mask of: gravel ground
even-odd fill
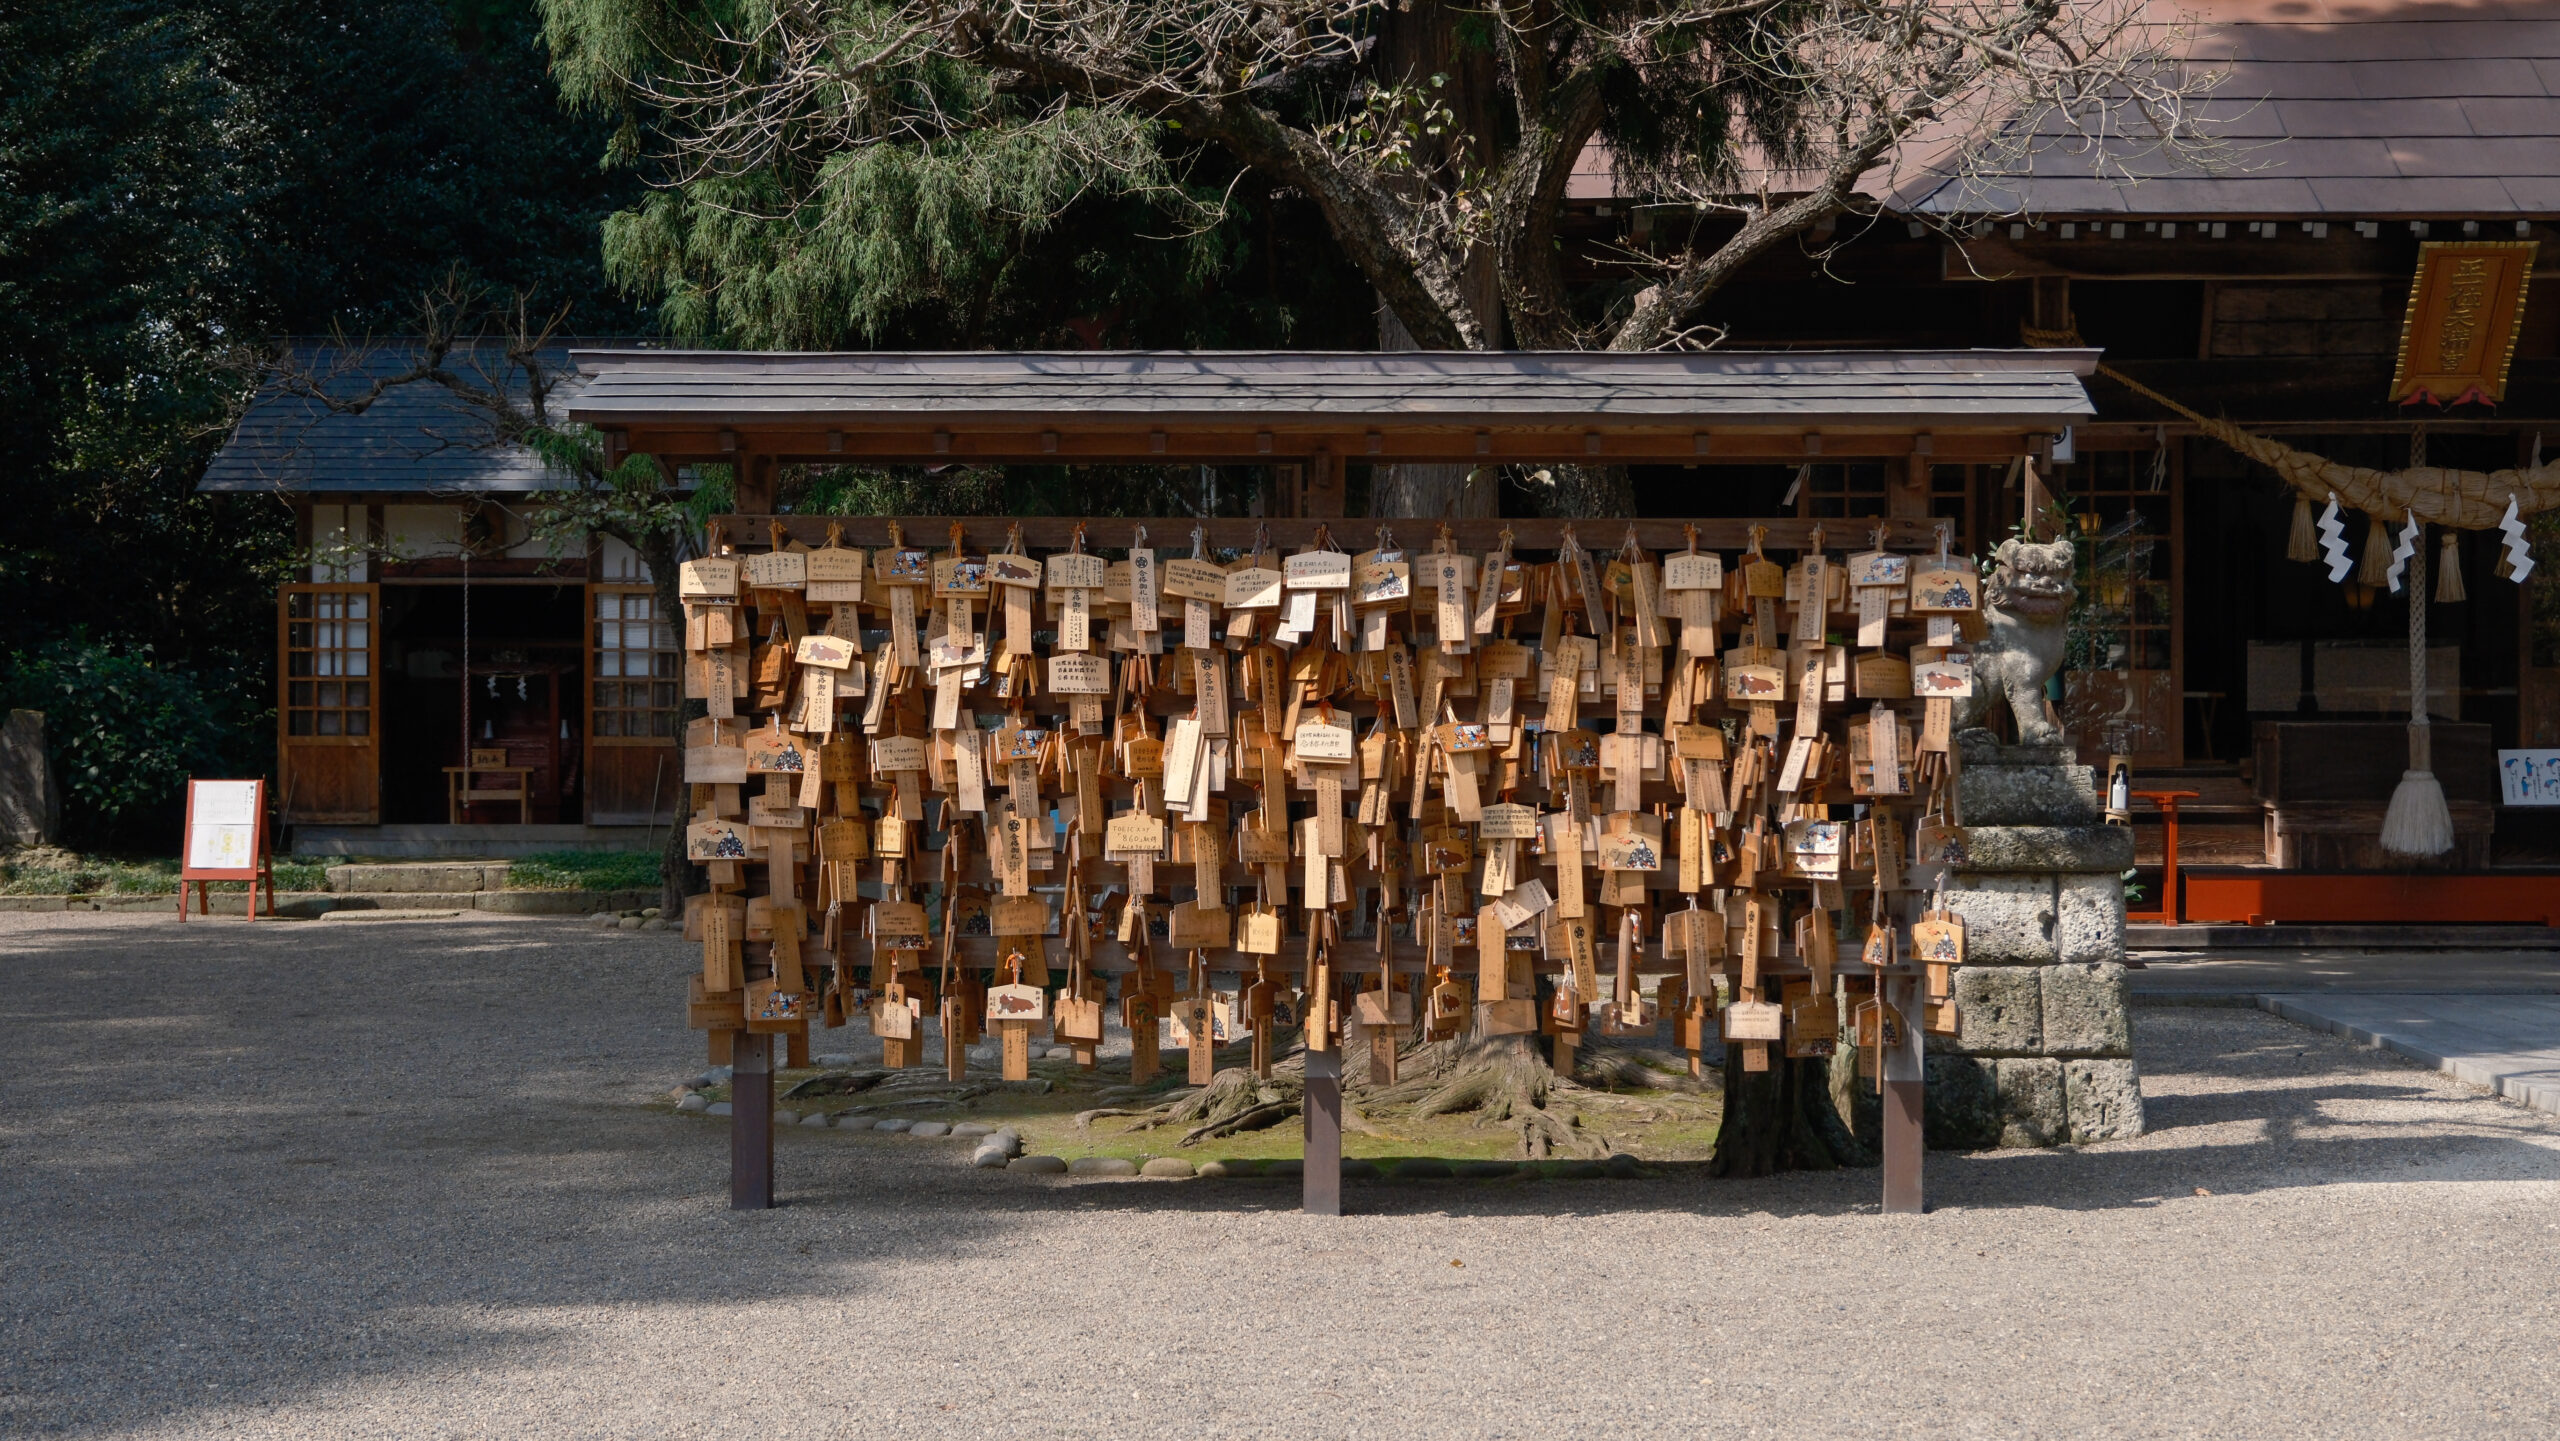
[[[641,1108],[700,1061],[679,1016],[689,952],[676,940],[534,919],[205,924],[110,914],[0,916],[0,1434],[156,1436],[1566,1436],[1669,1433],[2055,1435],[2548,1434],[2560,1414],[2548,1383],[2560,1223],[2560,1122],[2255,1012],[2225,1007],[2137,1011],[2154,1135],[2079,1151],[1930,1157],[1932,1215],[1879,1218],[1873,1171],[1719,1184],[1688,1172],[1639,1181],[1357,1184],[1341,1220],[1297,1216],[1290,1182],[1080,1182],[965,1170],[965,1144],[824,1131],[782,1138],[783,1210],[728,1212],[722,1125]]]

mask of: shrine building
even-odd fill
[[[1877,424],[1843,412],[1708,423],[1664,423],[1678,444],[1585,449],[1574,417],[1549,417],[1547,442],[1433,449],[1433,461],[1588,460],[1627,465],[1639,516],[1823,521],[1844,548],[1871,525],[1949,523],[1957,548],[1984,555],[2044,496],[2049,523],[2078,543],[2081,593],[2058,711],[2088,764],[2123,758],[2137,790],[2176,792],[2183,877],[2163,900],[2164,804],[2136,803],[2148,901],[2160,921],[2560,921],[2560,827],[2545,797],[2502,784],[2501,752],[2560,754],[2560,566],[2512,583],[2497,529],[2427,530],[2427,701],[2457,846],[2417,874],[2486,878],[2489,887],[2268,886],[2271,874],[2357,878],[2414,869],[2378,850],[2379,820],[2402,770],[2410,689],[2406,608],[2363,557],[2401,518],[2342,517],[2355,571],[2342,583],[2301,550],[2296,494],[2271,469],[2206,433],[2208,420],[2347,467],[2529,473],[2560,440],[2560,292],[2548,283],[2560,194],[2560,7],[2395,5],[2355,15],[2254,2],[2206,4],[2186,40],[2191,61],[2227,72],[2212,107],[2235,162],[2211,173],[2158,166],[2135,182],[2100,176],[2060,145],[1982,186],[1915,180],[1753,265],[1711,302],[1724,365],[1842,363],[1881,390],[1946,368],[1954,355],[2044,351],[2084,389],[2087,414],[2018,422],[1989,444],[1922,395]],[[524,827],[598,844],[669,823],[678,812],[679,657],[650,575],[614,540],[554,543],[528,524],[543,467],[423,384],[357,417],[265,396],[208,471],[203,489],[281,500],[310,559],[278,598],[278,796],[297,846],[382,852]],[[987,459],[1265,466],[1245,513],[1358,515],[1375,466],[1415,460],[1356,419],[1258,451],[1259,424],[1192,458],[1155,422],[1086,455],[1032,434],[977,453]],[[666,365],[617,344],[558,345],[565,409],[625,438],[656,424],[672,465],[736,465],[739,514],[775,510],[775,467],[847,459],[813,410],[788,442],[759,439],[753,413],[780,392],[742,380],[729,418],[700,414],[678,443],[656,416],[597,408],[579,389]],[[1587,158],[1564,237],[1582,281],[1605,283],[1614,249],[1718,238],[1716,218],[1616,194],[1604,158]],[[919,422],[915,459],[934,462],[933,423]],[[508,364],[493,345],[476,360],[503,382]]]

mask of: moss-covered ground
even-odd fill
[[[1025,1153],[1144,1160],[1167,1155],[1192,1161],[1297,1159],[1303,1155],[1302,1121],[1294,1114],[1269,1127],[1183,1145],[1181,1124],[1139,1130],[1136,1116],[1099,1116],[1079,1125],[1078,1116],[1094,1110],[1139,1111],[1186,1091],[1183,1053],[1163,1051],[1166,1070],[1145,1087],[1131,1087],[1125,1054],[1085,1071],[1070,1061],[1035,1060],[1028,1083],[1002,1083],[989,1067],[972,1066],[967,1081],[954,1086],[936,1066],[914,1066],[856,1092],[824,1094],[830,1076],[867,1076],[871,1070],[786,1069],[776,1076],[777,1106],[801,1115],[816,1111],[835,1117],[892,1118],[1013,1126],[1023,1134]],[[1604,1140],[1608,1149],[1650,1162],[1697,1162],[1711,1155],[1723,1107],[1711,1070],[1704,1090],[1675,1089],[1686,1076],[1658,1070],[1664,1085],[1559,1091],[1549,1104]],[[1360,1119],[1346,1118],[1342,1154],[1383,1165],[1422,1156],[1446,1161],[1523,1159],[1515,1129],[1481,1123],[1473,1113],[1418,1117],[1412,1105],[1364,1104],[1361,1087],[1353,1086],[1345,1103]],[[1248,1064],[1248,1049],[1234,1046],[1216,1053],[1219,1068]],[[729,1099],[726,1086],[703,1092],[711,1102]]]

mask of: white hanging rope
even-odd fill
[[[2423,549],[2412,546],[2408,561],[2412,580],[2408,593],[2408,635],[2411,696],[2409,724],[2414,728],[2429,726],[2427,687],[2427,622],[2428,600],[2425,580],[2426,562]],[[2412,770],[2428,769],[2413,755]],[[2404,532],[2403,545],[2411,544]]]
[[[2401,535],[2395,562],[2405,557],[2409,582],[2407,587],[2410,702],[2408,733],[2408,765],[2392,797],[2379,837],[2382,848],[2390,854],[2418,858],[2439,856],[2453,849],[2454,837],[2449,809],[2441,785],[2431,770],[2431,730],[2428,705],[2427,616],[2429,602],[2422,526],[2413,510]],[[2413,467],[2424,463],[2424,431],[2412,435]]]
[[[460,722],[462,745],[460,760],[465,766],[469,766],[472,741],[470,729],[471,689],[468,670],[471,630],[470,549],[467,525],[460,533],[462,569],[462,643],[459,661],[462,699]],[[466,804],[470,782],[467,772],[464,781]]]

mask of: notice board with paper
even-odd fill
[[[189,779],[181,878],[187,880],[253,880],[259,877],[263,846],[263,780],[211,780]]]

